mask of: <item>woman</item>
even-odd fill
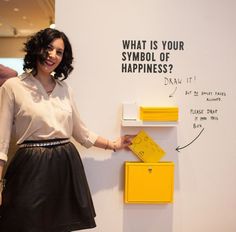
[[[73,57],[70,42],[64,33],[57,30],[48,28],[37,33],[25,43],[24,74],[18,77],[7,80],[0,89],[0,170],[1,186],[5,185],[2,194],[2,202],[0,216],[0,232],[64,232],[96,227],[94,219],[95,213],[89,189],[82,164],[77,150],[69,140],[72,136],[78,142],[87,148],[94,146],[115,151],[126,147],[130,144],[131,136],[124,136],[112,142],[89,131],[81,120],[73,98],[72,90],[64,81],[73,69],[72,64]],[[7,155],[13,124],[16,132],[17,142],[19,147],[6,172],[4,180],[2,174],[3,165],[7,160]]]

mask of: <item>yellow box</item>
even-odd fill
[[[147,121],[178,121],[178,107],[149,107],[141,106],[140,109],[140,120]]]
[[[145,163],[140,162],[125,162],[125,186],[124,197],[125,203],[147,204],[168,203],[173,202],[174,184],[174,163],[172,162]]]

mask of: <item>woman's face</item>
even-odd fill
[[[62,39],[60,38],[54,40],[49,44],[47,49],[48,55],[46,59],[43,63],[38,62],[37,64],[37,68],[38,72],[41,72],[49,74],[55,70],[62,60],[64,51],[64,43]]]

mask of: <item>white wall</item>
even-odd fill
[[[236,2],[232,0],[185,1],[163,0],[126,0],[114,1],[102,0],[98,1],[92,0],[56,0],[56,26],[68,35],[74,48],[75,68],[69,81],[75,91],[80,112],[87,126],[103,136],[113,139],[124,133],[137,133],[141,128],[121,128],[121,102],[134,101],[142,105],[178,105],[180,111],[178,127],[171,128],[144,128],[167,153],[163,160],[175,161],[175,190],[174,203],[165,205],[127,205],[123,204],[124,173],[123,162],[137,159],[131,152],[125,151],[114,153],[93,148],[88,150],[79,147],[87,173],[97,213],[97,228],[90,230],[100,232],[158,232],[223,232],[236,232],[235,216],[236,212],[236,156],[235,152],[236,128],[234,121],[236,117],[235,103],[236,95],[235,71],[236,49],[235,43],[236,39],[235,14]],[[167,73],[125,73],[121,73],[122,52],[127,52],[122,46],[122,40],[146,40],[146,47],[133,51],[154,52],[155,62],[143,61],[139,64],[167,64]],[[182,41],[184,50],[163,50],[162,41]],[[158,41],[158,50],[149,50],[150,41]],[[159,61],[160,53],[169,55],[168,61]],[[178,145],[181,149],[179,153],[175,150]]]

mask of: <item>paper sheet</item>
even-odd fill
[[[142,161],[147,162],[159,162],[160,159],[165,155],[165,151],[149,136],[146,132],[142,130],[133,138],[132,143],[129,147]]]

